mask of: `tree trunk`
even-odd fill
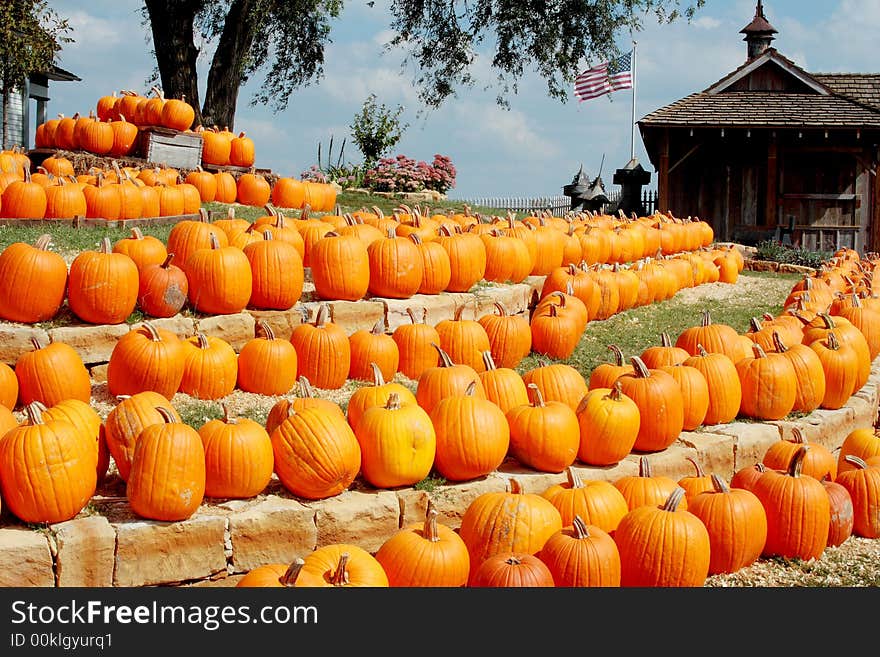
[[[206,125],[215,125],[233,130],[238,94],[242,81],[246,60],[257,29],[260,12],[255,10],[255,6],[259,4],[259,0],[234,0],[227,15],[222,33],[216,49],[208,75],[205,102],[201,112]]]
[[[9,100],[10,95],[9,90],[9,85],[4,82],[2,93],[2,111],[3,115],[2,124],[2,149],[6,151],[9,147],[7,141],[8,128]]]
[[[186,100],[195,110],[194,127],[202,124],[198,86],[196,60],[198,52],[195,46],[193,37],[195,16],[202,4],[201,0],[144,0],[149,16],[152,31],[153,43],[163,91],[164,97]]]

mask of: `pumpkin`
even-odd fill
[[[608,349],[612,352],[613,358],[613,362],[601,363],[591,371],[588,383],[588,389],[603,388],[611,388],[619,376],[626,373],[630,373],[634,371],[632,365],[624,362],[624,357],[622,351],[618,345],[608,345]]]
[[[672,344],[671,339],[668,333],[662,332],[660,345],[649,346],[641,353],[640,357],[645,364],[650,369],[659,369],[665,366],[682,364],[690,355],[687,351]]]
[[[845,437],[838,452],[837,477],[847,470],[854,469],[855,465],[845,459],[850,455],[856,456],[866,461],[880,454],[880,435],[874,427],[857,427],[848,433]]]
[[[436,435],[436,452],[433,466],[441,476],[450,481],[468,481],[488,474],[497,469],[503,462],[511,445],[511,434],[507,419],[499,407],[487,399],[473,396],[477,382],[473,381],[461,394],[443,398],[433,409],[430,416]]]
[[[703,310],[700,324],[685,329],[681,332],[676,340],[675,345],[682,348],[693,356],[699,354],[699,344],[709,353],[722,353],[726,355],[736,364],[739,359],[745,355],[742,351],[739,333],[730,325],[713,323],[709,311]]]
[[[245,309],[251,298],[253,287],[253,276],[249,259],[242,250],[232,246],[222,244],[215,233],[211,233],[209,237],[210,247],[197,249],[188,256],[183,268],[189,281],[188,298],[194,309],[205,314],[232,314],[240,312]]]
[[[250,243],[242,249],[250,265],[252,280],[252,289],[249,301],[250,306],[259,309],[287,310],[301,299],[304,279],[302,259],[298,250],[292,243],[274,239],[272,231],[266,230],[263,234],[263,239]]]
[[[362,452],[358,440],[342,414],[324,408],[312,407],[298,410],[290,409],[283,421],[273,428],[270,433],[276,473],[285,488],[295,495],[314,500],[335,496],[347,489],[361,470]]]
[[[448,253],[450,264],[450,279],[446,286],[446,292],[467,292],[478,282],[484,278],[487,260],[486,249],[480,237],[474,234],[453,232],[444,226],[440,227],[436,241]]]
[[[137,302],[139,279],[138,270],[134,261],[127,255],[120,253],[113,253],[110,238],[104,237],[99,251],[87,250],[79,253],[71,263],[69,271],[68,292],[68,304],[72,312],[82,321],[94,324],[121,324],[132,314]]]
[[[174,253],[178,263],[184,268],[190,255],[198,249],[212,247],[211,235],[215,236],[219,246],[228,246],[228,236],[222,229],[210,223],[207,211],[203,207],[199,212],[198,219],[188,219],[175,223],[168,235],[166,248],[169,253]]]
[[[163,408],[171,411],[179,422],[179,415],[166,397],[154,391],[147,390],[130,395],[121,395],[117,397],[118,402],[108,413],[104,420],[105,436],[109,450],[121,479],[127,481],[130,472],[132,457],[135,445],[142,430],[149,425],[165,422],[165,417],[156,409]]]
[[[339,389],[345,384],[350,370],[351,350],[348,336],[342,327],[328,320],[329,308],[328,304],[320,304],[313,324],[301,324],[295,327],[289,339],[297,351],[299,372],[317,387],[327,389]]]
[[[435,327],[440,337],[440,348],[446,352],[454,363],[466,364],[479,374],[485,367],[482,356],[483,352],[491,349],[488,335],[482,324],[472,319],[462,319],[463,306],[459,306],[455,311],[452,318],[440,321]]]
[[[302,559],[297,559],[294,563],[290,565],[278,563],[276,564],[266,564],[256,567],[249,571],[237,582],[235,586],[244,588],[253,587],[279,587],[288,586],[292,587],[295,576],[298,575],[299,570],[304,562]]]
[[[255,159],[255,149],[253,140],[246,136],[245,132],[240,132],[237,137],[233,138],[230,142],[229,164],[241,167],[249,167],[253,166]]]
[[[0,194],[0,206],[4,215],[10,218],[41,219],[45,217],[48,202],[46,192],[42,185],[31,180],[29,168],[24,170],[24,179],[11,181]]]
[[[174,130],[183,131],[190,129],[195,118],[195,110],[186,100],[184,95],[179,99],[169,98],[161,106],[161,125],[170,128]]]
[[[411,324],[402,324],[393,331],[392,338],[397,345],[399,354],[398,371],[405,376],[413,380],[417,381],[424,371],[429,368],[437,365],[438,361],[437,351],[433,345],[440,343],[440,337],[435,327],[426,323],[427,309],[423,310],[421,322],[416,317],[413,308],[407,308],[406,312]]]
[[[733,421],[739,413],[742,400],[742,386],[734,363],[729,356],[718,352],[710,353],[698,343],[697,348],[697,354],[686,359],[683,364],[695,368],[701,372],[706,380],[708,391],[708,404],[703,421],[703,425],[710,425],[721,424]]]
[[[198,508],[204,499],[206,480],[205,452],[199,433],[193,428],[177,419],[172,411],[164,406],[157,409],[164,422],[148,425],[142,430],[135,443],[131,466],[126,488],[126,495],[133,512],[144,518],[169,522],[188,519]]]
[[[484,330],[489,340],[491,356],[498,367],[505,368],[515,368],[531,350],[531,330],[528,319],[524,316],[509,314],[504,305],[499,302],[494,302],[494,307],[497,313],[484,314],[477,320]]]
[[[759,345],[753,344],[753,355],[741,359],[735,364],[742,391],[740,413],[747,417],[759,420],[780,420],[792,411],[796,397],[796,389],[795,372],[791,361],[782,354],[775,352],[766,353]]]
[[[187,300],[189,286],[188,279],[184,271],[176,265],[172,264],[175,254],[169,253],[161,263],[157,264],[153,263],[147,264],[140,270],[137,301],[137,306],[148,316],[158,318],[173,317],[181,311]]]
[[[645,505],[632,509],[621,521],[614,535],[621,561],[621,587],[703,587],[709,570],[711,545],[707,529],[699,518],[680,506],[685,496],[685,490],[677,486],[660,506]]]
[[[198,330],[195,335],[191,336],[183,341],[181,355],[183,362],[183,372],[178,390],[197,399],[219,399],[233,393],[237,380],[237,356],[232,346],[220,337],[208,335]]]
[[[397,298],[408,298],[417,293],[422,281],[424,267],[421,254],[416,244],[408,238],[397,236],[393,230],[389,229],[384,238],[371,243],[367,250],[369,259],[370,277],[368,289],[371,294],[378,297]]]
[[[393,379],[397,372],[399,361],[399,347],[392,337],[385,332],[385,319],[378,320],[371,330],[360,329],[349,335],[350,351],[351,355],[348,378],[356,380],[369,381],[374,378],[373,367],[378,367],[381,371],[383,378],[387,380]]]
[[[753,490],[754,484],[767,470],[763,463],[758,462],[752,465],[745,466],[735,471],[731,479],[730,484],[731,488],[742,488],[748,490]]]
[[[283,398],[277,401],[271,408],[266,421],[266,428],[270,434],[293,412],[308,408],[317,408],[338,414],[345,418],[345,413],[337,403],[327,399],[315,396],[314,392],[308,379],[304,376],[298,376],[297,385],[301,396],[290,399]]]
[[[363,298],[369,289],[370,273],[370,265],[367,248],[361,240],[351,235],[341,235],[333,231],[328,231],[310,249],[310,264],[315,291],[319,298],[329,300],[333,299],[355,301]]]
[[[12,367],[4,362],[0,362],[0,405],[11,411],[16,407],[19,393],[19,386],[17,376]]]
[[[835,331],[829,331],[823,339],[816,339],[809,343],[809,348],[816,353],[821,364],[825,380],[825,392],[820,407],[825,409],[834,410],[841,408],[857,389],[858,366],[858,357],[854,349],[849,344],[840,341]]]
[[[95,492],[97,477],[96,469],[97,457],[94,440],[88,438],[84,432],[66,419],[44,419],[38,403],[34,402],[25,407],[27,422],[9,430],[0,437],[0,493],[8,510],[22,521],[30,523],[57,523],[72,519],[84,508]]]
[[[708,574],[732,573],[751,565],[760,557],[767,535],[767,518],[760,500],[750,490],[728,486],[717,474],[711,474],[711,488],[689,497],[688,510],[702,521],[708,532],[710,543],[710,558]]]
[[[87,213],[86,197],[79,185],[69,183],[63,178],[59,178],[56,183],[45,186],[46,202],[45,219],[63,219],[75,217],[84,217]]]
[[[631,452],[635,443],[641,422],[641,415],[638,407],[632,399],[623,394],[620,384],[616,382],[614,388],[594,388],[585,395],[576,411],[579,427],[580,440],[577,457],[581,462],[596,466],[614,465]]]
[[[587,523],[577,514],[571,524],[566,526],[548,538],[538,557],[549,569],[556,587],[616,587],[620,585],[621,570],[619,550],[612,537],[599,527]]]
[[[530,320],[531,338],[531,347],[534,352],[558,360],[565,360],[570,358],[576,348],[583,330],[583,325],[575,316],[562,314],[558,305],[550,304],[541,309],[537,309]]]
[[[34,323],[51,319],[58,313],[66,293],[68,276],[68,266],[59,254],[49,250],[52,237],[48,234],[41,234],[32,245],[22,242],[12,242],[0,252],[0,279],[7,282],[0,287],[0,318],[13,322]],[[38,284],[41,294],[31,294]]]
[[[233,203],[237,200],[238,190],[236,179],[227,171],[216,171],[214,175],[216,182],[216,187],[215,202],[222,203]]]
[[[487,281],[499,283],[520,283],[527,277],[532,265],[532,261],[528,247],[522,239],[496,231],[480,235],[486,254],[486,263],[483,278]]]
[[[298,573],[293,580],[298,587],[389,587],[388,578],[380,563],[366,550],[356,545],[345,543],[333,543],[318,548],[305,557]]]
[[[275,181],[271,191],[271,200],[274,205],[284,208],[302,208],[304,199],[304,189],[303,181],[290,177],[280,177]]]
[[[107,370],[108,391],[113,396],[130,395],[149,390],[157,392],[166,399],[171,399],[180,387],[185,367],[183,345],[175,333],[155,326],[149,320],[138,327],[134,327],[127,333],[118,339],[111,352]]]
[[[488,587],[492,588],[523,587],[533,588],[540,587],[554,587],[553,575],[547,565],[536,556],[528,553],[500,553],[487,558],[479,565],[471,578],[469,587]]]
[[[355,434],[361,447],[362,457],[362,472],[365,480],[376,488],[390,488],[416,484],[429,474],[434,461],[437,445],[436,433],[428,412],[418,405],[402,405],[396,393],[390,393],[386,405],[367,408],[358,422]]]
[[[852,502],[854,515],[852,533],[857,536],[868,538],[876,538],[880,537],[880,487],[880,467],[869,466],[866,461],[857,456],[851,454],[844,457],[845,461],[852,467],[838,475],[837,482],[849,492]]]
[[[205,451],[205,496],[215,498],[251,498],[262,492],[271,480],[274,462],[272,446],[269,435],[263,426],[250,419],[230,415],[228,407],[223,404],[223,418],[209,420],[198,429]]]
[[[830,508],[830,518],[829,531],[826,546],[831,547],[837,547],[847,540],[853,533],[855,514],[852,498],[847,488],[840,483],[827,479],[820,480],[829,496]]]
[[[40,402],[34,402],[41,412],[44,420],[65,420],[71,423],[82,433],[86,440],[94,444],[96,459],[96,476],[98,484],[102,483],[106,476],[109,466],[110,456],[106,441],[105,432],[101,417],[89,403],[76,399],[68,399],[55,404],[50,409]],[[15,424],[9,428],[19,425],[18,421],[14,420]]]
[[[357,425],[366,409],[378,405],[385,405],[391,393],[396,393],[402,405],[417,405],[417,401],[413,392],[404,385],[392,381],[386,382],[381,370],[376,363],[371,363],[372,369],[372,385],[363,386],[354,391],[349,399],[346,411],[347,420],[352,428],[356,429]]]
[[[823,485],[815,478],[802,475],[803,462],[809,448],[801,444],[785,471],[767,470],[755,483],[752,490],[764,506],[768,524],[768,535],[762,554],[766,556],[777,556],[807,560],[820,558],[826,546],[830,522],[830,501]]]
[[[470,571],[470,559],[466,544],[453,529],[437,521],[438,512],[429,503],[424,521],[408,524],[383,542],[375,555],[376,560],[382,565],[391,587],[462,587],[467,584]]]
[[[573,410],[577,409],[581,401],[588,391],[586,381],[579,371],[572,366],[565,363],[551,363],[537,366],[524,373],[522,378],[526,385],[533,383],[537,386],[542,396],[545,401],[560,401],[566,404]]]
[[[270,396],[282,395],[288,393],[296,383],[298,358],[295,347],[290,341],[276,336],[273,330],[265,320],[256,320],[257,334],[243,345],[239,351],[236,386],[244,391]]]
[[[483,355],[484,363],[484,371],[479,373],[480,381],[484,389],[487,399],[500,408],[502,412],[506,414],[513,407],[529,403],[528,391],[520,374],[513,369],[496,367],[490,351],[484,351]]]
[[[471,382],[476,381],[474,395],[481,398],[485,398],[485,391],[482,386],[478,373],[470,366],[462,363],[455,364],[446,352],[435,343],[433,347],[439,355],[440,360],[439,364],[426,368],[417,380],[416,393],[417,404],[430,415],[434,408],[442,399],[457,394],[466,389]]]
[[[580,517],[588,525],[595,526],[610,534],[616,530],[620,520],[629,510],[626,500],[620,490],[610,482],[598,479],[582,480],[571,465],[566,469],[567,481],[549,486],[540,494],[547,499],[558,509],[564,526],[572,525],[576,517]]]
[[[824,399],[826,391],[826,381],[824,368],[817,352],[813,349],[801,343],[794,343],[791,347],[787,347],[780,333],[774,329],[772,336],[773,344],[776,352],[784,355],[791,363],[794,369],[796,386],[795,399],[792,411],[808,413],[819,407]]]
[[[702,371],[692,366],[680,363],[675,365],[663,366],[657,368],[671,375],[679,385],[682,395],[684,416],[683,431],[693,431],[702,425],[708,410],[709,402],[709,392],[708,383]]]
[[[523,492],[519,483],[514,479],[508,479],[506,490],[483,493],[475,498],[467,507],[462,517],[459,534],[467,546],[470,557],[471,581],[477,569],[488,558],[500,553],[512,552],[536,555],[543,547],[549,537],[562,528],[561,516],[555,506],[547,499],[537,494]]]
[[[837,458],[824,445],[814,442],[808,443],[800,427],[792,427],[790,439],[781,439],[768,447],[762,458],[762,462],[767,468],[784,471],[788,469],[789,464],[792,458],[802,445],[809,445],[810,448],[805,457],[802,466],[802,475],[811,476],[820,481],[826,478],[835,481],[837,474]]]
[[[639,451],[659,451],[665,449],[677,439],[684,427],[684,401],[681,388],[675,378],[670,374],[661,370],[647,368],[639,357],[631,357],[633,373],[621,375],[616,381],[620,383],[622,393],[633,400],[638,407],[642,416],[651,420],[640,422],[639,429],[633,448]]]
[[[444,291],[448,285],[451,278],[451,264],[448,252],[440,245],[432,239],[428,240],[423,239],[418,233],[412,233],[407,236],[417,245],[422,262],[422,280],[416,293],[431,295],[438,294]]]
[[[163,242],[154,236],[144,235],[140,228],[135,227],[131,229],[130,237],[122,238],[115,243],[112,249],[114,253],[122,253],[130,257],[134,262],[140,274],[146,265],[153,264],[159,265],[165,262],[168,256],[168,252]]]
[[[78,352],[68,344],[61,342],[51,342],[43,347],[36,338],[32,337],[33,350],[20,354],[16,361],[14,370],[18,383],[18,398],[23,407],[36,400],[47,406],[52,406],[67,399],[75,399],[87,403],[91,402],[91,381],[89,373]]]
[[[653,474],[650,461],[646,456],[640,456],[639,461],[639,470],[637,475],[627,475],[616,480],[612,483],[621,493],[626,501],[628,509],[632,510],[644,505],[656,507],[662,505],[674,490],[679,487],[676,481],[667,476]],[[687,509],[688,501],[686,496],[678,502],[678,508]]]

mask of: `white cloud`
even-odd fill
[[[701,16],[692,20],[691,25],[699,29],[709,30],[713,30],[721,26],[722,22],[717,18],[706,16]]]
[[[487,103],[479,104],[465,101],[455,103],[454,114],[458,122],[457,136],[469,140],[477,139],[492,145],[494,152],[516,155],[523,158],[545,159],[560,154],[558,145],[547,140],[533,127],[531,118],[519,110],[506,110],[496,105]]]
[[[82,48],[92,50],[96,48],[110,49],[129,39],[125,37],[128,31],[128,26],[115,21],[93,15],[79,9],[67,15],[69,25],[73,28],[70,35],[74,38],[75,42],[66,46],[64,50],[71,50]]]

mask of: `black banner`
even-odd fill
[[[191,647],[201,654],[228,654],[231,646],[245,644],[261,650],[295,646],[324,646],[335,655],[346,649],[374,648],[397,654],[405,644],[408,652],[422,653],[432,645],[439,651],[466,641],[469,649],[515,649],[539,639],[548,649],[562,645],[587,648],[602,638],[635,645],[692,644],[697,640],[728,642],[735,635],[740,643],[752,638],[763,650],[778,642],[789,649],[810,633],[811,617],[820,614],[827,629],[854,621],[853,612],[876,609],[877,589],[750,589],[528,589],[188,588],[0,589],[0,655],[36,654],[143,654],[143,649],[160,649],[174,656]],[[823,639],[812,637],[808,645],[815,649]],[[766,625],[778,628],[772,635],[767,635]],[[802,624],[804,633],[792,631]]]

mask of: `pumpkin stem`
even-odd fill
[[[306,376],[301,375],[298,381],[300,389],[301,396],[305,398],[314,398],[314,393],[313,389],[311,386],[310,382]]]
[[[149,321],[144,321],[141,326],[147,331],[149,339],[154,342],[161,342],[161,337],[158,332],[158,329]]]
[[[650,462],[647,457],[641,456],[639,460],[639,477],[651,477],[651,467]]]
[[[849,454],[844,457],[845,461],[855,466],[859,469],[864,469],[868,468],[866,461],[856,455]]]
[[[614,357],[614,363],[616,366],[621,367],[624,365],[624,358],[623,353],[619,346],[612,344],[607,346],[607,347],[612,353]]]
[[[162,417],[165,423],[173,423],[177,421],[174,415],[174,412],[166,407],[159,406],[155,409]]]
[[[400,410],[401,407],[400,400],[398,393],[393,392],[389,394],[385,409],[390,410]]]
[[[833,330],[829,330],[826,336],[827,347],[832,350],[836,351],[840,348],[840,344],[838,338]]]
[[[612,401],[619,401],[623,398],[622,385],[619,381],[615,381],[614,385],[612,387],[611,391],[608,396]]]
[[[48,234],[41,234],[37,239],[34,244],[34,248],[38,250],[48,250],[51,243],[52,237]]]
[[[196,334],[197,341],[197,345],[199,349],[205,350],[209,349],[210,345],[208,340],[208,336],[204,333],[199,330]]]
[[[529,392],[532,399],[532,403],[534,407],[544,407],[545,403],[544,399],[539,387],[534,383],[529,383],[527,386]]]
[[[437,344],[432,342],[431,344],[438,352],[441,363],[440,367],[453,367],[454,364],[447,352],[446,352]]]
[[[572,466],[567,466],[566,470],[567,478],[567,482],[571,488],[580,488],[584,487],[583,482],[579,476],[575,471]]]
[[[474,396],[477,383],[477,381],[473,379],[468,385],[465,391],[465,396],[472,397]]]
[[[373,385],[377,387],[385,385],[385,381],[381,370],[379,366],[374,362],[370,362],[370,366],[372,370],[373,374]]]
[[[487,371],[497,370],[497,367],[492,356],[491,351],[487,350],[481,353],[482,360]]]
[[[315,323],[314,322],[315,327],[320,328],[324,326],[327,321],[328,316],[330,311],[329,305],[323,302],[320,306],[316,314]]]
[[[788,349],[778,332],[774,330],[772,334],[772,338],[773,342],[775,348],[778,353],[785,353]]]
[[[295,582],[302,568],[306,564],[303,559],[298,557],[287,569],[285,573],[279,579],[280,584],[285,587],[291,587],[295,586]]]
[[[710,475],[715,492],[720,493],[729,493],[730,491],[729,485],[717,474],[714,473]]]
[[[268,323],[265,320],[261,319],[256,322],[256,326],[264,335],[266,340],[274,340],[275,336],[274,332]]]
[[[643,361],[639,356],[633,356],[630,360],[637,378],[649,378],[651,375],[649,369]]]
[[[752,343],[752,349],[755,358],[765,358],[767,355],[763,348],[757,343]]]
[[[665,511],[675,512],[685,495],[686,490],[678,485],[671,493],[661,508]]]
[[[672,347],[672,344],[670,336],[668,332],[662,332],[660,338],[660,343],[662,347]]]
[[[693,458],[693,457],[689,456],[685,458],[694,465],[696,472],[696,477],[704,477],[705,475],[703,470],[700,464]]]
[[[799,427],[792,427],[792,438],[791,442],[799,444],[808,444],[802,431]]]
[[[339,562],[336,570],[332,575],[329,582],[334,586],[346,586],[350,581],[347,566],[350,556],[347,552],[343,552],[340,556]]]
[[[786,473],[793,477],[797,477],[801,476],[805,458],[809,450],[809,445],[805,444],[800,446],[791,459]]]
[[[578,515],[576,514],[573,519],[572,524],[575,536],[575,538],[580,539],[585,539],[591,537],[587,526],[583,519]]]
[[[436,509],[429,507],[426,514],[426,517],[423,529],[423,537],[434,544],[440,540],[437,521],[438,513]]]
[[[34,401],[25,406],[25,411],[29,425],[44,424],[42,413],[45,408],[44,405]]]

